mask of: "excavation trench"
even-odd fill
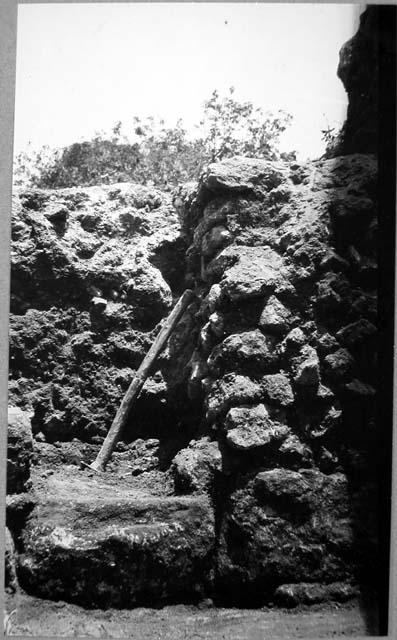
[[[373,184],[376,168],[373,156],[350,156],[316,162],[316,184],[309,180],[314,168],[239,158],[212,165],[197,188],[195,198],[187,200],[170,222],[169,202],[165,214],[173,233],[165,240],[161,206],[151,213],[152,234],[137,238],[113,222],[98,257],[85,260],[84,267],[94,297],[85,309],[30,310],[14,318],[11,350],[18,368],[11,394],[23,412],[33,411],[34,457],[31,472],[33,507],[20,512],[11,504],[8,519],[17,543],[17,572],[21,587],[31,594],[73,602],[92,608],[156,606],[166,603],[212,601],[221,606],[259,607],[265,604],[291,605],[353,598],[369,579],[368,559],[377,555],[376,521],[367,515],[376,513],[376,475],[370,471],[373,441],[375,300],[368,275],[375,261]],[[94,474],[79,468],[80,461],[93,462],[135,372],[160,330],[159,324],[185,289],[193,287],[196,295],[175,328],[129,414],[122,436],[104,473]],[[53,231],[57,250],[72,251],[77,237],[81,239],[81,212],[69,218],[69,228],[61,238]],[[366,213],[359,228],[350,213],[352,207],[360,207]],[[361,198],[348,196],[353,181]],[[41,279],[29,264],[30,280]],[[343,227],[344,245],[335,244]],[[35,369],[39,358],[49,366]],[[101,224],[111,215],[105,208]]]

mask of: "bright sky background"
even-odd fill
[[[320,129],[341,125],[345,117],[347,97],[336,72],[340,47],[356,32],[363,5],[236,3],[183,3],[30,4],[18,6],[16,106],[15,113],[15,152],[26,148],[29,140],[34,148],[42,145],[63,146],[91,137],[97,130],[109,130],[119,120],[132,129],[133,115],[163,117],[170,126],[181,116],[188,127],[199,121],[202,104],[216,87],[223,94],[231,86],[235,86],[235,97],[240,100],[249,100],[266,110],[283,109],[294,116],[293,124],[284,136],[282,147],[286,150],[297,149],[300,158],[318,157],[324,150]]]

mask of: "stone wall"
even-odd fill
[[[196,295],[148,383],[132,420],[134,432],[126,433],[114,456],[114,471],[126,455],[127,471],[145,479],[148,473],[162,473],[173,482],[172,494],[208,495],[216,527],[206,543],[211,559],[211,581],[202,578],[208,592],[220,602],[251,605],[307,598],[308,582],[317,593],[331,593],[342,598],[359,584],[370,582],[377,565],[377,492],[376,451],[379,426],[375,422],[376,352],[376,157],[358,154],[304,164],[277,164],[239,157],[209,166],[197,187],[182,190],[174,200],[180,221],[171,203],[144,212],[140,225],[154,225],[146,233],[130,231],[133,205],[120,206],[120,192],[135,198],[135,187],[106,188],[94,191],[105,203],[94,204],[92,190],[86,189],[84,203],[63,210],[62,228],[58,228],[59,198],[72,195],[35,192],[20,195],[14,228],[13,314],[11,318],[11,402],[32,415],[35,464],[50,470],[93,458],[132,374],[172,303],[172,292],[158,267],[169,273],[170,251],[183,249],[178,287],[194,286]],[[34,524],[44,509],[34,512],[26,531],[16,515],[19,505],[10,505],[10,522],[17,521],[19,548],[23,550],[18,571],[26,588],[40,588],[29,572],[36,565],[37,575],[51,575],[59,562],[53,555],[37,560],[34,540],[43,525],[47,535],[52,517],[50,508],[47,524]],[[78,583],[92,603],[103,601],[81,576]],[[88,241],[99,244],[90,255],[78,253]],[[73,597],[63,582],[56,591],[65,598]],[[106,602],[122,602],[111,587]],[[95,559],[87,556],[87,576]],[[37,209],[31,206],[38,198],[45,199]],[[28,471],[20,466],[22,484]],[[170,554],[179,540],[170,540]]]
[[[189,391],[203,400],[203,435],[174,459],[175,484],[183,491],[201,491],[204,485],[214,497],[218,522],[217,578],[219,592],[232,599],[243,592],[248,600],[268,598],[281,583],[355,581],[376,568],[376,465],[372,457],[378,436],[375,418],[376,352],[376,159],[369,155],[357,155],[305,164],[279,165],[239,157],[210,166],[182,215],[191,243],[187,253],[189,277],[195,278],[202,300],[199,311],[200,333],[191,362]]]

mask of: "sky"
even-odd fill
[[[60,147],[89,138],[98,131],[109,131],[116,122],[122,121],[125,133],[133,130],[132,116],[162,118],[171,126],[181,117],[190,131],[199,120],[203,104],[215,88],[224,95],[230,86],[235,86],[235,99],[252,102],[266,111],[284,110],[293,115],[293,123],[280,142],[282,150],[297,150],[299,159],[316,158],[325,151],[320,129],[342,126],[346,113],[347,96],[336,74],[340,48],[357,30],[359,15],[364,5],[350,4],[188,3],[132,3],[38,4],[18,5],[16,94],[14,152],[26,149],[29,143],[34,149],[44,145]]]

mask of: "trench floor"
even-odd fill
[[[182,605],[168,606],[160,609],[138,608],[131,610],[86,610],[76,605],[39,599],[21,592],[14,595],[7,595],[5,604],[8,614],[13,610],[7,635],[27,637],[128,638],[135,640],[251,640],[345,637],[377,636],[377,622],[375,612],[365,612],[359,601],[353,601],[345,605],[318,605],[290,610],[267,608],[259,610],[223,609],[212,607],[199,607]]]

